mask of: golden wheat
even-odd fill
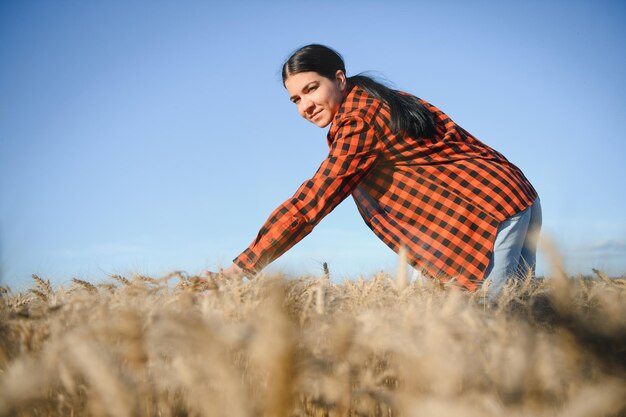
[[[382,272],[369,279],[332,283],[326,264],[322,276],[286,279],[280,275],[262,275],[250,282],[218,276],[202,279],[177,271],[160,278],[111,276],[113,282],[94,284],[74,278],[73,287],[53,289],[49,282],[34,275],[35,287],[23,293],[0,292],[0,416],[374,416],[626,416],[626,287],[623,280],[610,279],[598,271],[598,279],[570,279],[558,271],[548,280],[531,280],[529,276],[511,283],[494,305],[480,292],[471,294],[428,282],[409,282],[404,269],[395,278]]]

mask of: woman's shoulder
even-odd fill
[[[361,119],[366,123],[370,123],[385,106],[380,100],[371,96],[364,90],[358,86],[354,85],[349,91],[341,105],[336,115],[334,123],[341,123],[343,120],[356,118]]]

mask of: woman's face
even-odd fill
[[[328,126],[332,121],[343,100],[347,84],[345,74],[340,69],[336,73],[335,79],[331,80],[315,72],[302,72],[288,76],[284,83],[291,100],[297,107],[299,114],[303,117],[321,128]]]

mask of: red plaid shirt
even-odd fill
[[[475,138],[433,105],[419,99],[434,116],[436,135],[432,138],[411,137],[404,134],[393,134],[390,128],[390,113],[387,105],[372,97],[355,85],[347,95],[333,121],[327,137],[330,152],[313,177],[302,184],[293,196],[273,211],[250,246],[233,262],[248,272],[257,272],[281,255],[312,231],[315,225],[346,197],[352,195],[362,217],[373,232],[396,253],[403,244],[407,249],[409,262],[416,268],[444,281],[453,277],[468,290],[475,290],[484,276],[492,251],[499,223],[530,206],[537,197],[537,193],[521,171],[502,155]]]

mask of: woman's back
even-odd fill
[[[434,106],[423,100],[419,100],[433,115],[436,134],[429,138],[410,136],[402,133],[394,134],[390,126],[388,106],[368,94],[357,86],[353,86],[337,114],[328,135],[329,146],[346,134],[346,125],[365,125],[369,131],[361,133],[363,140],[374,141],[379,154],[373,166],[362,179],[353,196],[366,223],[388,246],[397,251],[404,244],[413,256],[412,263],[434,275],[455,276],[462,284],[471,289],[483,276],[498,225],[503,220],[531,205],[537,194],[522,172],[502,155],[472,136]]]

